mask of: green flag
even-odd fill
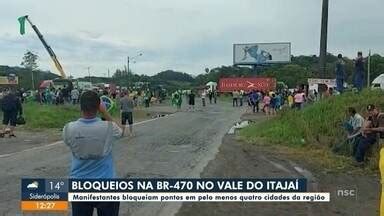
[[[23,17],[19,17],[18,20],[20,24],[20,33],[21,35],[25,34],[25,24],[26,16],[21,16]]]

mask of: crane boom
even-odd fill
[[[29,23],[35,32],[38,36],[40,40],[49,54],[61,76],[64,80],[66,77],[66,75],[52,48],[48,45],[43,36],[40,32],[38,28],[34,25],[28,17],[29,16],[25,16],[26,19]]]

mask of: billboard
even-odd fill
[[[308,85],[323,84],[328,85],[326,86],[336,87],[336,79],[329,79],[313,78],[308,78]]]
[[[18,83],[18,77],[14,75],[10,74],[12,75],[6,76],[0,76],[0,85],[17,85]]]
[[[286,63],[291,61],[291,43],[286,42],[284,43],[259,43],[237,44],[233,44],[233,57],[234,65],[257,65],[277,63]]]
[[[276,88],[276,79],[274,78],[266,78],[258,77],[256,78],[221,78],[219,81],[219,87],[218,85],[219,92],[231,92],[236,90],[238,91],[242,90],[247,92],[253,90],[257,90],[266,91],[275,90]]]

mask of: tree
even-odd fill
[[[23,60],[21,63],[21,65],[25,67],[27,70],[31,72],[32,88],[33,90],[35,87],[34,71],[38,68],[37,60],[39,59],[38,55],[33,53],[34,52],[28,51],[24,54]]]

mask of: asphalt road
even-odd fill
[[[239,120],[242,112],[240,108],[235,109],[228,103],[223,102],[216,105],[209,105],[203,109],[199,108],[194,112],[179,112],[169,116],[143,122],[135,126],[136,136],[132,138],[125,138],[116,143],[114,150],[114,157],[118,177],[198,177],[210,160],[214,159],[224,135],[235,122]],[[20,178],[25,177],[54,178],[67,177],[70,163],[70,153],[67,147],[61,142],[32,148],[20,149],[15,152],[0,155],[0,195],[0,215],[20,215]],[[121,203],[121,215],[171,215],[177,212],[182,203],[168,203],[164,204],[156,203]]]

